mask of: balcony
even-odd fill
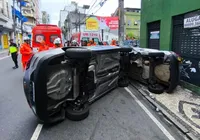
[[[33,10],[29,9],[22,9],[22,15],[26,17],[29,17],[36,18],[36,16]]]

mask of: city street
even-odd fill
[[[60,140],[64,139],[75,140],[141,140],[168,140],[166,139],[175,140],[183,140],[174,126],[169,123],[161,114],[156,113],[153,109],[137,92],[134,88],[131,87],[127,88],[120,88],[113,91],[93,104],[90,111],[90,116],[83,121],[77,122],[73,122],[66,119],[64,122],[51,126],[43,126],[41,132],[37,132],[39,135],[38,140]],[[13,63],[10,57],[6,58],[0,60],[0,108],[0,134],[2,140],[28,140],[36,136],[35,130],[38,124],[37,120],[28,105],[25,98],[22,85],[22,81],[23,73],[21,68],[14,70],[12,69]]]

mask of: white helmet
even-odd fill
[[[78,43],[76,42],[78,41],[74,40],[73,39],[72,44],[76,45]]]
[[[56,38],[53,43],[56,44],[61,44],[61,39],[60,38]]]
[[[31,39],[27,36],[26,36],[22,38],[24,39],[22,40],[27,41]]]

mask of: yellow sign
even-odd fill
[[[92,17],[86,20],[86,30],[98,30],[99,28],[99,26],[98,19],[97,19],[93,17]]]
[[[8,36],[9,35],[5,34],[3,36],[3,48],[6,49],[9,47],[8,40]]]

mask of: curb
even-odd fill
[[[190,132],[189,131],[188,129],[179,122],[171,115],[162,107],[155,101],[151,98],[150,99],[150,95],[149,97],[147,93],[144,93],[149,91],[145,91],[139,86],[141,85],[137,85],[136,87],[136,84],[132,82],[130,82],[131,86],[133,86],[137,91],[138,89],[139,94],[140,92],[142,96],[147,99],[147,101],[153,105],[155,107],[160,110],[160,111],[171,123],[175,125],[176,129],[177,128],[191,140],[199,140],[195,135]]]

